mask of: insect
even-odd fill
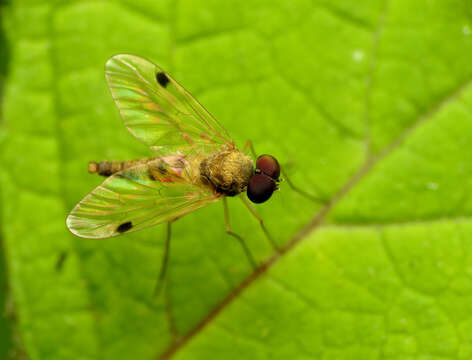
[[[254,262],[241,237],[231,231],[226,198],[246,193],[251,202],[260,203],[267,201],[279,186],[281,169],[277,160],[272,155],[263,155],[254,160],[244,153],[249,147],[255,155],[251,142],[247,142],[242,152],[238,150],[229,134],[190,94],[162,69],[148,60],[134,55],[120,54],[109,59],[105,66],[106,78],[113,97],[128,130],[139,140],[148,146],[154,155],[150,158],[128,161],[105,161],[89,163],[89,172],[108,177],[102,183],[79,202],[67,217],[67,226],[72,233],[83,238],[107,238],[129,233],[161,223],[168,223],[168,232],[161,276],[167,260],[170,238],[170,224],[184,215],[222,199],[224,204],[226,227],[227,233],[240,240],[247,255]],[[266,235],[270,238],[262,220],[245,198],[241,196],[245,204],[258,219]]]

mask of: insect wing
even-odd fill
[[[187,179],[190,175],[185,168],[168,171],[164,168],[162,160],[158,159],[115,174],[106,179],[103,183],[86,196],[72,211],[67,219],[67,225],[71,232],[78,236],[86,238],[107,238],[134,231],[175,219],[187,213],[205,206],[219,199],[211,190],[201,186],[194,185]]]
[[[106,63],[105,72],[109,87],[123,119],[125,125],[132,134],[147,145],[159,155],[163,155],[180,152],[181,154],[214,152],[223,145],[232,145],[233,141],[224,128],[181,86],[158,66],[147,60],[134,55],[121,54],[112,57]]]

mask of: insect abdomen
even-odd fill
[[[90,161],[88,165],[88,169],[89,173],[96,173],[103,176],[107,177],[112,175],[123,170],[133,167],[140,164],[143,164],[149,161],[149,159],[138,159],[140,160],[120,161],[102,161],[98,162]]]

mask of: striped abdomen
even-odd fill
[[[137,165],[144,164],[148,162],[153,159],[137,159],[139,160],[119,161],[103,161],[97,162],[91,161],[88,165],[88,169],[89,173],[96,173],[103,176],[107,177],[123,170],[128,169]]]

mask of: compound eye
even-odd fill
[[[270,177],[264,174],[254,174],[249,181],[247,189],[247,195],[250,200],[255,203],[263,203],[269,199],[276,188],[276,184],[274,180]]]
[[[278,162],[274,157],[270,155],[265,154],[260,156],[259,156],[256,162],[256,168],[262,170],[260,171],[275,180],[278,180],[280,175],[280,166]]]

